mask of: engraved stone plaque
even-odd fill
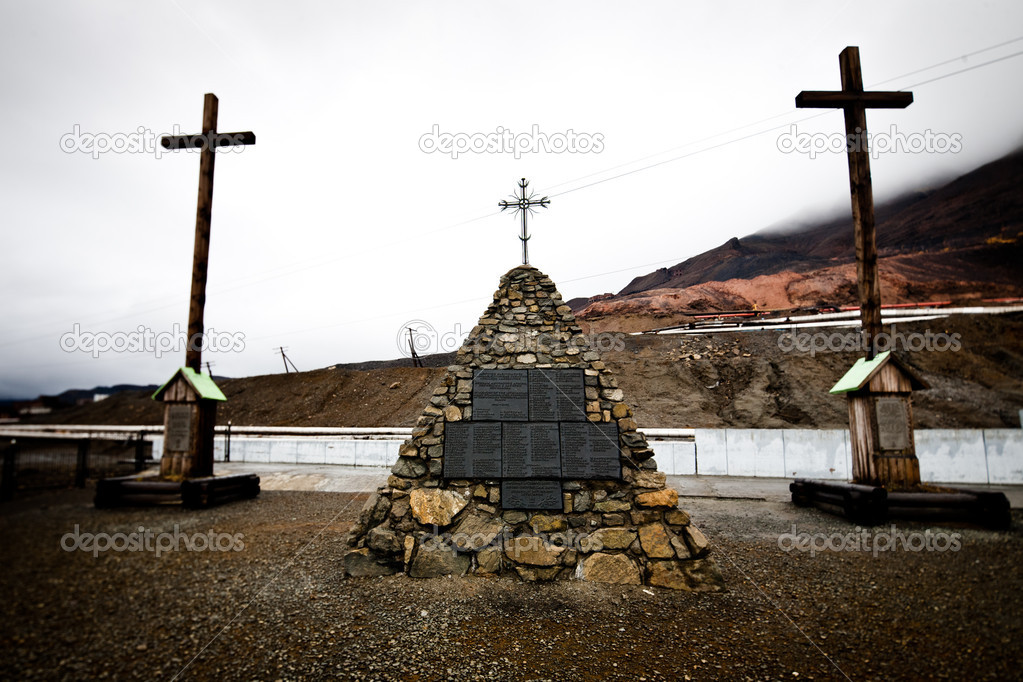
[[[557,423],[522,423],[508,422],[503,424],[501,452],[502,458],[502,470],[501,475],[505,478],[556,478],[560,476],[561,470],[559,428]]]
[[[879,445],[882,450],[902,450],[909,447],[909,423],[905,401],[900,398],[876,398],[876,411],[879,440]]]
[[[188,451],[191,439],[191,426],[192,406],[185,404],[172,404],[167,407],[167,425],[165,437],[165,449],[171,451]]]
[[[561,483],[555,480],[507,480],[502,482],[501,489],[501,504],[504,509],[561,510],[563,506]]]
[[[586,423],[561,423],[562,477],[566,479],[621,479],[620,453],[618,437],[618,428],[616,424],[596,424]]]
[[[443,452],[443,477],[448,478],[498,478],[501,474],[501,424],[497,422],[479,423],[456,422],[446,425]]]
[[[525,421],[529,420],[528,407],[528,376],[526,370],[477,370],[474,375],[473,384],[473,420],[484,421]]]
[[[533,369],[528,371],[529,403],[529,421],[586,421],[585,402],[584,371],[580,369],[556,370]]]

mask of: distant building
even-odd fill
[[[24,416],[48,414],[52,411],[52,407],[45,404],[40,400],[36,400],[18,404],[18,414]]]

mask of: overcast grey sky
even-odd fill
[[[3,220],[0,398],[123,382],[160,384],[183,362],[184,352],[81,352],[83,334],[169,333],[186,325],[199,157],[189,151],[158,154],[143,138],[171,132],[199,133],[204,92],[220,98],[219,131],[255,131],[257,146],[217,156],[206,322],[231,350],[204,354],[219,375],[242,376],[284,371],[273,349],[283,344],[299,369],[400,356],[395,338],[409,322],[436,330],[430,351],[452,349],[487,305],[501,275],[519,263],[518,222],[496,208],[523,175],[553,202],[531,223],[530,262],[554,278],[565,298],[617,291],[631,278],[764,228],[850,209],[844,154],[782,153],[778,140],[794,121],[800,134],[839,133],[842,113],[795,110],[793,98],[801,89],[839,89],[838,54],[846,45],[859,45],[866,86],[914,90],[915,102],[907,109],[868,112],[870,131],[959,139],[959,151],[885,153],[872,163],[875,195],[879,200],[974,168],[1023,144],[1023,56],[1023,40],[962,57],[1023,36],[1023,2],[564,2],[556,3],[404,2],[12,2],[0,1],[0,60]],[[557,145],[570,130],[577,136],[574,151],[428,153],[433,128],[454,141],[507,130],[525,145],[534,128]],[[97,153],[104,142],[127,143],[135,135],[142,150]],[[932,82],[919,83],[997,59],[1002,61]]]

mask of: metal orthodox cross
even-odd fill
[[[797,108],[840,108],[844,110],[857,265],[858,292],[861,310],[861,322],[866,339],[868,361],[876,355],[877,339],[881,332],[880,284],[877,265],[874,211],[869,161],[866,108],[905,108],[914,101],[911,92],[887,91],[864,92],[858,47],[850,46],[841,51],[840,59],[842,91],[804,91],[797,94],[795,102]]]
[[[522,264],[528,264],[527,241],[531,238],[527,231],[527,214],[533,214],[535,206],[545,208],[549,206],[550,200],[547,196],[535,200],[535,194],[531,192],[527,194],[528,181],[523,177],[518,184],[518,193],[512,195],[513,201],[503,200],[498,203],[502,211],[511,208],[521,215],[521,232],[520,239],[522,243]]]
[[[216,131],[218,112],[218,99],[213,93],[206,93],[204,100],[202,132],[197,135],[165,136],[161,138],[161,145],[167,149],[201,148],[200,169],[191,290],[188,323],[188,341],[186,347],[186,365],[197,372],[201,372],[201,353],[206,282],[207,278],[215,153],[217,147],[255,144],[255,135],[251,131],[238,133],[220,133]]]

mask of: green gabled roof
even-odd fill
[[[869,361],[864,358],[858,359],[853,366],[830,390],[830,394],[839,394],[859,390],[864,387],[879,370],[889,361],[893,362],[901,371],[907,375],[914,389],[924,389],[929,388],[928,384],[921,379],[902,362],[889,350],[879,354]]]
[[[892,352],[886,351],[879,354],[869,361],[864,358],[858,359],[853,366],[830,390],[831,394],[843,393],[858,390],[866,384],[876,371],[882,367]]]
[[[175,374],[153,394],[152,400],[160,400],[163,393],[170,384],[181,374],[201,399],[205,399],[221,401],[227,401],[226,397],[215,383],[210,375],[204,374],[195,371],[188,367],[182,367],[174,373]]]

